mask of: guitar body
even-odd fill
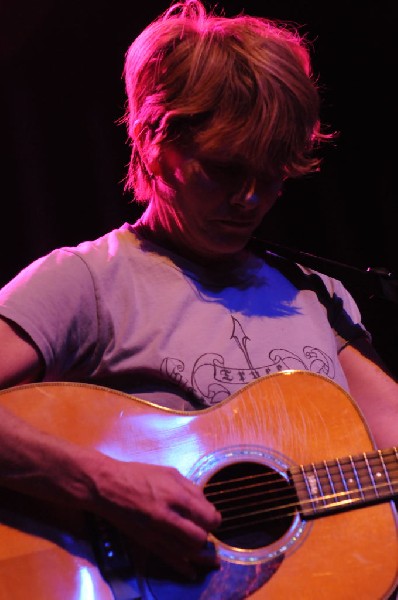
[[[137,461],[177,467],[181,472],[203,486],[219,470],[235,462],[260,463],[283,475],[289,466],[333,459],[374,449],[367,427],[351,398],[338,386],[323,376],[302,371],[286,371],[260,379],[248,385],[219,405],[198,412],[186,413],[164,409],[125,394],[95,385],[63,383],[28,384],[0,392],[0,404],[42,430],[125,461]],[[391,502],[384,503],[305,522],[296,517],[287,529],[262,547],[240,547],[213,539],[221,557],[221,568],[195,584],[186,584],[168,577],[167,571],[154,568],[149,557],[141,557],[137,581],[143,598],[151,600],[238,600],[248,597],[252,600],[379,600],[388,598],[398,581],[398,542],[395,508]],[[0,495],[0,600],[113,600],[114,596],[97,565],[83,515],[48,506],[5,490]]]

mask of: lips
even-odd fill
[[[213,221],[217,226],[224,227],[242,228],[243,229],[252,228],[257,226],[257,222],[253,219],[248,220],[246,219],[224,219],[222,220],[215,220]]]

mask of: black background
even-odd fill
[[[138,216],[139,209],[122,189],[129,153],[125,130],[116,122],[123,114],[125,99],[122,75],[125,50],[139,31],[170,4],[159,0],[139,5],[136,1],[74,0],[2,0],[0,7],[0,136],[1,192],[0,245],[1,260],[0,286],[34,259],[56,247],[92,239]],[[398,271],[397,238],[398,234],[395,186],[396,173],[397,105],[394,89],[397,71],[396,32],[392,2],[332,2],[315,0],[241,1],[224,0],[218,4],[228,15],[243,12],[295,22],[312,43],[314,67],[323,95],[322,119],[341,134],[325,151],[321,173],[286,185],[285,194],[267,218],[261,233],[266,240],[333,261],[319,264],[320,269],[342,279],[357,300],[376,347],[394,374],[398,376],[398,285],[385,276],[369,276],[367,268],[381,268],[396,275]]]

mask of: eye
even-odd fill
[[[209,179],[222,182],[235,182],[244,180],[247,176],[242,166],[234,163],[228,163],[212,161],[203,161],[202,159],[201,163],[203,171]]]

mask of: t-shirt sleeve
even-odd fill
[[[75,369],[82,369],[84,363],[94,359],[98,335],[98,315],[95,286],[89,268],[79,255],[66,249],[58,249],[32,263],[0,290],[0,315],[14,322],[26,332],[36,345],[43,357],[45,365],[45,380],[56,380]]]

